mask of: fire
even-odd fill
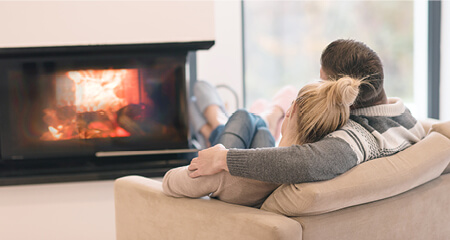
[[[126,100],[117,96],[115,90],[117,87],[121,86],[127,73],[127,69],[122,69],[120,70],[95,70],[73,71],[67,72],[67,76],[75,82],[75,105],[77,109],[77,112],[84,112],[86,111],[91,112],[101,110],[108,110],[115,111],[127,104]]]
[[[59,129],[57,129],[51,126],[48,127],[49,131],[55,139],[60,139],[62,136],[64,134],[58,131],[62,130],[63,126],[61,125],[60,124],[57,128]]]
[[[87,70],[69,71],[57,77],[56,86],[55,107],[44,109],[44,120],[48,125],[48,131],[42,135],[41,139],[46,140],[56,140],[98,138],[111,137],[123,137],[130,136],[130,133],[120,126],[117,120],[117,111],[131,104],[140,104],[139,76],[137,69],[105,69],[103,70]]]

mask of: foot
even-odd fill
[[[253,102],[254,103],[250,106],[249,111],[249,112],[253,113],[257,115],[259,115],[263,112],[270,106],[270,102],[268,100],[264,99],[258,99]]]
[[[284,87],[278,91],[272,99],[272,104],[277,106],[285,113],[291,105],[294,100],[296,99],[298,92],[298,90],[292,86],[286,86]]]
[[[193,93],[197,100],[197,105],[199,109],[202,113],[204,113],[207,107],[211,105],[217,105],[226,116],[228,116],[228,114],[225,109],[224,104],[222,100],[215,87],[209,83],[205,81],[197,81],[194,87],[193,92]]]
[[[198,81],[194,87],[194,94],[197,99],[196,103],[198,108],[202,113],[208,124],[213,129],[217,128],[220,125],[225,124],[228,120],[228,115],[225,109],[223,102],[218,93],[215,87],[207,82],[203,81]]]

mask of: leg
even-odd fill
[[[204,176],[196,178],[191,178],[187,175],[191,172],[185,167],[181,167],[172,169],[165,174],[162,185],[163,192],[167,195],[175,197],[184,197],[197,198],[211,194],[211,197],[217,198],[223,201],[230,203],[248,206],[260,207],[264,200],[280,185],[278,184],[268,183],[255,180],[236,177],[227,172],[221,172],[217,174],[208,176]]]
[[[255,134],[252,142],[250,146],[250,148],[257,148],[274,147],[276,143],[274,138],[270,131],[267,127],[262,127],[258,128]]]
[[[221,182],[222,175],[227,174],[224,172],[217,174],[208,176],[204,176],[196,178],[190,178],[188,174],[192,171],[188,170],[187,166],[183,167],[180,167],[169,170],[165,175],[163,179],[162,188],[163,186],[163,192],[167,195],[175,197],[187,197],[196,198],[208,195],[216,191]]]
[[[204,139],[204,147],[210,147],[210,143],[208,139],[209,139],[211,134],[213,131],[212,127],[209,124],[205,124],[200,128],[199,133],[201,134],[200,138]]]
[[[278,139],[280,137],[281,129],[281,124],[284,118],[285,113],[283,109],[276,105],[269,106],[266,110],[259,114],[266,122],[270,131],[272,135]]]
[[[196,100],[195,103],[197,112],[196,113],[201,119],[206,120],[206,124],[198,128],[203,137],[207,140],[211,138],[211,134],[215,135],[214,134],[213,130],[224,124],[228,121],[228,117],[222,100],[216,90],[216,88],[207,82],[203,81],[198,81],[195,85],[193,91]],[[209,143],[206,145],[210,145]]]
[[[225,126],[217,128],[211,136],[210,141],[212,145],[219,143],[223,144],[226,148],[249,148],[258,129],[262,127],[266,127],[265,123],[260,117],[250,113],[245,110],[237,110],[230,118]]]
[[[226,124],[228,120],[228,118],[222,109],[222,107],[218,105],[212,104],[211,104],[204,110],[203,115],[207,122],[211,127],[213,129],[217,128],[218,126]]]
[[[201,113],[196,105],[196,97],[192,97],[188,99],[188,109],[190,128],[191,129],[193,138],[196,139],[201,148],[209,147],[210,145],[208,141],[207,140],[212,130],[210,126],[209,126]]]

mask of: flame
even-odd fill
[[[127,69],[120,69],[118,70],[91,70],[71,71],[67,72],[67,76],[75,83],[75,105],[78,112],[91,112],[101,110],[115,111],[129,103],[126,100],[117,96],[115,91],[116,87],[121,86],[127,73]]]
[[[61,125],[60,124],[57,128],[59,129],[57,129],[51,126],[48,127],[49,131],[55,139],[60,139],[62,136],[64,134],[59,131],[62,130],[63,126]]]
[[[131,134],[121,127],[120,127],[117,121],[117,111],[127,105],[140,103],[140,99],[139,76],[138,69],[105,69],[101,70],[86,70],[70,71],[66,72],[57,79],[55,88],[56,88],[55,102],[53,108],[44,109],[44,122],[48,124],[48,131],[40,137],[44,140],[59,140],[116,137],[127,137]]]

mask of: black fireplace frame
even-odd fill
[[[0,159],[0,186],[10,185],[46,183],[113,179],[128,175],[139,175],[149,177],[158,177],[163,176],[165,172],[171,168],[188,164],[192,158],[196,156],[197,150],[189,143],[189,149],[178,149],[153,151],[124,151],[116,153],[84,157],[67,157],[62,161],[58,159],[39,159],[39,161],[27,159],[18,160]],[[162,54],[182,54],[187,57],[189,51],[208,49],[214,45],[214,41],[198,42],[166,43],[109,45],[70,46],[50,47],[8,48],[0,48],[0,60],[4,61],[10,59],[33,57],[86,56],[98,54]]]

